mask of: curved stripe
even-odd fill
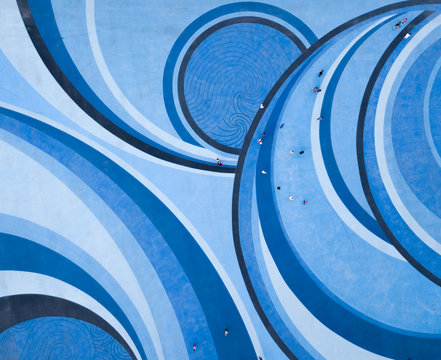
[[[279,271],[262,234],[261,241],[261,247],[268,274],[270,278],[271,283],[287,314],[295,326],[300,329],[302,334],[305,338],[313,347],[317,351],[327,360],[355,359],[360,360],[387,359],[387,358],[377,355],[353,344],[344,338],[335,333],[324,325],[315,317],[309,311],[304,305],[289,288]]]
[[[322,100],[320,109],[316,117],[314,113],[315,107],[314,107],[311,125],[317,124],[320,126],[314,126],[315,129],[319,128],[319,136],[314,135],[315,141],[311,147],[313,152],[316,148],[320,148],[320,155],[325,167],[327,176],[336,192],[338,193],[337,197],[344,205],[358,220],[362,224],[371,232],[383,240],[388,242],[387,238],[382,231],[376,220],[365,211],[354,197],[347,186],[341,174],[335,158],[331,138],[332,106],[337,85],[347,65],[360,46],[375,32],[387,24],[394,16],[390,15],[379,20],[361,33],[343,50],[327,72],[321,87],[324,92],[323,99],[318,97],[317,104]],[[324,119],[318,123],[316,120],[321,115]],[[334,202],[330,200],[331,204],[335,209]],[[347,222],[351,226],[352,221]]]
[[[0,248],[3,253],[7,253],[8,257],[3,257],[0,266],[0,270],[10,270],[27,271],[39,273],[61,280],[79,289],[93,297],[111,312],[125,328],[130,335],[143,359],[146,359],[145,353],[138,337],[133,327],[124,313],[116,302],[100,284],[82,269],[64,257],[49,249],[26,239],[8,234],[0,233]]]
[[[326,145],[323,150],[321,123],[316,120],[321,114],[322,109],[329,111],[325,107],[331,104],[325,103],[323,98],[318,96],[315,102],[311,118],[311,146],[315,170],[323,191],[327,198],[329,203],[348,227],[361,238],[367,242],[372,246],[388,255],[400,260],[404,260],[390,244],[385,243],[383,239],[378,237],[377,232],[373,233],[371,229],[365,227],[364,225],[347,206],[342,200],[333,185],[326,168],[324,150],[326,150]],[[320,87],[326,91],[328,86],[333,79],[334,73],[338,71],[339,64],[344,64],[345,60],[345,56],[351,57],[350,49],[355,49],[364,41],[364,37],[381,25],[390,18],[390,16],[379,20],[361,33],[354,39],[351,42],[333,63],[327,73]],[[331,93],[334,90],[331,84]],[[330,163],[334,166],[338,166],[337,165]]]
[[[273,28],[290,39],[300,50],[302,52],[307,49],[297,36],[279,24],[266,19],[252,16],[243,16],[229,19],[220,22],[210,27],[197,37],[190,46],[184,56],[179,69],[177,85],[178,97],[182,112],[187,121],[195,133],[203,140],[210,145],[224,152],[235,154],[240,154],[240,148],[228,146],[216,140],[208,135],[198,124],[193,117],[188,106],[184,90],[185,76],[187,68],[194,53],[202,42],[216,32],[228,26],[245,23],[258,24],[264,25]]]
[[[242,175],[245,161],[249,147],[255,132],[263,116],[267,109],[267,105],[271,103],[276,94],[293,72],[310,56],[331,39],[336,37],[346,30],[351,29],[354,24],[358,24],[366,20],[390,11],[406,7],[410,7],[421,4],[434,2],[430,1],[403,1],[395,4],[388,5],[364,14],[356,18],[352,19],[326,34],[312,45],[308,50],[297,59],[293,63],[285,72],[276,83],[268,94],[263,103],[265,108],[258,111],[251,125],[244,142],[237,166],[237,170],[235,176],[233,192],[232,217],[233,233],[234,244],[240,269],[246,285],[249,294],[255,308],[268,331],[281,350],[291,359],[296,359],[295,355],[286,351],[287,347],[276,333],[266,317],[259,302],[252,284],[245,260],[240,237],[239,216],[239,199]],[[358,140],[359,127],[357,127],[357,138]],[[357,145],[357,157],[359,154],[359,148]],[[441,2],[436,1],[437,5]]]
[[[272,205],[268,206],[272,201],[276,205],[275,195],[272,191],[274,188],[271,177],[263,176],[259,176],[259,169],[271,168],[272,151],[275,137],[274,135],[277,123],[288,97],[291,93],[294,87],[298,82],[298,77],[304,69],[303,66],[289,81],[272,109],[267,121],[265,128],[265,133],[269,135],[265,144],[259,147],[257,164],[254,170],[256,173],[255,177],[257,205],[259,218],[261,222],[261,230],[265,239],[267,239],[267,244],[272,241],[272,237],[268,237],[268,217],[274,217]],[[293,333],[288,336],[284,336],[284,342],[289,348],[294,356],[299,359],[313,359],[315,354],[309,352],[302,335],[294,338]],[[262,189],[262,181],[271,183],[270,187],[266,189]],[[277,324],[273,324],[281,338],[280,326],[276,329]],[[271,251],[273,246],[268,245]]]
[[[117,219],[109,219],[105,213],[109,211],[105,206],[101,198],[94,194],[69,171],[62,167],[46,154],[18,137],[2,131],[1,138],[37,162],[64,184],[60,194],[58,182],[51,183],[50,190],[56,189],[55,196],[60,195],[55,201],[47,200],[29,211],[17,209],[19,213],[34,221],[47,223],[52,229],[70,239],[70,241],[92,257],[89,261],[98,262],[102,265],[101,271],[110,274],[115,282],[118,282],[126,294],[130,294],[131,299],[130,303],[136,308],[136,316],[141,320],[142,326],[137,328],[142,337],[148,333],[159,354],[163,352],[155,318],[153,318],[151,307],[145,295],[145,283],[143,284],[134,272],[134,265],[137,261],[136,258],[125,256],[120,245],[116,243],[115,230],[125,226]],[[67,250],[66,240],[61,239],[54,249],[68,257],[72,256],[71,260],[78,262],[80,260]],[[77,210],[80,205],[81,215],[76,216],[75,211],[68,211],[63,212],[64,208],[58,205],[59,200]],[[71,226],[57,226],[59,222],[55,214],[63,213],[63,218],[69,220]],[[151,274],[151,263],[144,257],[143,268],[143,274]],[[29,171],[40,179],[43,175],[38,176],[34,169],[27,164],[22,162],[22,158],[17,160]],[[48,199],[52,195],[45,186],[39,188],[40,194]],[[16,213],[16,208],[3,205],[2,208],[9,213]],[[19,204],[26,200],[26,194],[14,197]],[[48,213],[53,215],[48,218],[57,219],[52,223],[43,216]],[[104,229],[103,219],[109,220],[109,228]],[[34,142],[39,137],[36,131],[32,135]],[[7,128],[4,118],[0,127]],[[17,132],[20,128],[13,123],[13,127]],[[150,279],[148,285],[155,283],[154,279]],[[99,281],[100,277],[95,272],[95,278]],[[89,224],[91,217],[97,217]],[[131,237],[129,233],[120,236]],[[71,192],[75,193],[76,199],[72,197]],[[62,195],[65,190],[67,197]],[[43,214],[42,218],[36,214]],[[24,226],[17,223],[17,227]],[[61,154],[61,149],[56,150]],[[11,155],[11,151],[5,151]],[[81,208],[84,204],[87,208]],[[70,219],[71,215],[76,218]],[[63,188],[68,186],[68,190]],[[94,239],[93,243],[89,239]]]
[[[436,239],[439,233],[440,219],[427,206],[427,197],[423,197],[414,186],[417,178],[424,182],[434,172],[439,172],[439,167],[434,160],[425,133],[425,120],[427,120],[424,107],[429,104],[424,103],[428,91],[418,91],[425,86],[429,86],[429,79],[433,71],[432,59],[439,54],[438,46],[441,42],[439,38],[440,30],[431,33],[412,53],[406,62],[400,69],[397,77],[394,81],[393,92],[388,95],[385,124],[385,143],[388,166],[396,189],[406,208],[410,210],[415,219]],[[389,224],[393,224],[392,229],[396,235],[401,231],[410,231],[395,211],[388,210],[383,213]],[[400,236],[400,241],[407,237],[406,245],[409,249],[418,247],[420,240],[416,239],[412,240],[407,236]],[[373,130],[366,138],[366,158],[370,153],[374,156],[374,149],[368,145],[373,137]],[[375,175],[371,177],[371,186],[378,193],[383,193],[383,184],[376,186]],[[374,173],[381,179],[377,167],[373,165],[368,165],[369,175]],[[437,188],[436,182],[430,181],[424,188],[430,192]],[[413,116],[411,121],[403,121],[405,114],[411,109]],[[411,161],[409,155],[415,151],[412,145],[417,144],[418,154]],[[389,201],[379,203],[384,210],[389,208]],[[406,95],[411,91],[416,95],[409,100]],[[429,174],[424,175],[424,179],[420,177],[424,168]],[[368,129],[373,128],[373,123],[369,122]],[[414,164],[418,169],[410,169]],[[437,39],[435,43],[431,44],[434,39]],[[379,85],[377,94],[380,93]],[[426,258],[423,262],[430,259]]]
[[[0,323],[0,333],[17,324],[33,319],[41,317],[56,316],[69,317],[84,321],[94,325],[100,328],[109,334],[122,345],[129,354],[133,360],[137,359],[128,345],[118,332],[108,323],[102,318],[88,309],[82,306],[64,299],[45,295],[27,294],[19,295],[0,297],[0,319],[3,319]]]
[[[412,23],[402,30],[394,41],[390,45],[383,54],[371,76],[367,85],[365,91],[360,109],[357,131],[357,156],[359,163],[359,170],[364,192],[372,211],[383,230],[394,246],[407,261],[416,269],[433,282],[441,286],[441,279],[416,260],[397,239],[386,223],[376,203],[368,180],[364,155],[364,131],[367,112],[371,95],[375,85],[383,68],[394,51],[402,41],[404,35],[415,27],[418,23]],[[431,15],[429,11],[426,11],[417,18],[419,21],[423,16],[427,17]],[[430,22],[426,27],[426,31],[433,26]],[[375,128],[377,132],[378,126],[376,122]],[[375,149],[379,144],[376,141]],[[418,41],[418,36],[417,41],[413,43],[415,46]],[[375,117],[378,114],[377,109]],[[395,61],[392,65],[394,67]],[[380,90],[383,91],[384,87]],[[412,44],[410,42],[408,46]],[[385,166],[383,163],[381,166]]]
[[[101,286],[104,291],[115,300],[115,302],[124,313],[129,320],[146,344],[150,344],[151,340],[146,337],[147,329],[145,325],[141,320],[141,316],[135,307],[128,295],[117,281],[90,255],[69,240],[40,225],[18,217],[5,214],[0,214],[0,229],[4,233],[31,241],[39,246],[55,253],[71,262],[77,267],[90,276],[95,282]],[[99,300],[99,291],[92,291],[93,289],[88,294],[93,298]],[[77,286],[77,288],[84,290],[83,288]],[[63,276],[63,272],[58,275]],[[82,281],[81,277],[77,280]],[[64,278],[59,279],[64,280]]]
[[[141,357],[129,335],[115,317],[97,301],[88,295],[72,286],[57,279],[43,275],[35,273],[19,271],[0,271],[0,282],[3,286],[0,290],[0,298],[10,296],[29,294],[33,294],[49,296],[67,300],[88,309],[92,312],[96,314],[116,330],[127,343],[135,355],[135,359],[140,359]]]
[[[88,140],[90,146],[99,151],[130,174],[141,183],[163,202],[166,207],[173,213],[192,235],[211,262],[225,285],[234,301],[237,308],[246,326],[257,353],[262,353],[262,349],[256,331],[245,306],[234,284],[230,278],[227,272],[206,241],[188,219],[171,200],[143,175],[115,155],[99,145]],[[47,118],[34,113],[28,112],[22,109],[6,104],[0,102],[0,107],[8,107],[5,109],[14,111],[26,116],[31,117],[50,125],[64,132],[68,130]],[[81,141],[87,141],[79,135],[72,132],[68,134],[76,137]]]
[[[375,116],[374,134],[375,144],[375,152],[382,181],[389,197],[396,210],[410,229],[418,238],[421,241],[439,255],[441,255],[441,244],[428,233],[417,221],[406,207],[400,197],[391,177],[386,154],[385,141],[385,132],[389,132],[385,127],[386,108],[387,109],[393,84],[396,83],[396,79],[400,70],[412,52],[432,31],[441,26],[441,14],[432,21],[417,33],[406,46],[394,62],[384,81],[378,100]],[[427,269],[440,281],[441,275],[439,268],[436,264],[431,265],[429,261]]]
[[[141,125],[147,128],[151,133],[172,146],[199,156],[204,156],[212,158],[216,158],[216,154],[210,150],[187,143],[163,130],[150,121],[132,104],[119,87],[109,70],[106,63],[101,50],[96,29],[95,18],[95,0],[86,0],[86,11],[85,11],[87,27],[87,32],[92,52],[98,68],[103,79],[111,92],[115,98],[127,112],[134,119]]]
[[[120,126],[112,121],[86,99],[73,84],[56,62],[46,44],[34,20],[31,9],[27,0],[17,0],[17,4],[24,24],[29,35],[41,59],[54,78],[63,89],[76,104],[97,123],[114,135],[125,142],[146,153],[166,161],[194,168],[216,172],[231,173],[235,171],[234,167],[227,165],[221,167],[216,164],[210,164],[206,162],[180,156],[179,154],[164,149],[159,145],[145,138],[140,137],[136,132],[125,130],[121,127],[123,122],[113,114],[112,118],[115,122],[117,119]],[[87,92],[91,97],[93,93],[79,73],[72,61],[65,48],[62,40],[58,40],[57,45],[58,50],[63,52],[65,61],[72,65],[70,69],[76,73],[75,78],[80,80]],[[51,30],[51,36],[56,36],[57,39],[61,39],[61,35],[59,34],[50,4],[45,3],[45,15],[49,17],[50,22],[45,22],[46,27],[52,25]],[[103,103],[100,107],[110,114],[110,112]],[[96,101],[100,100],[95,95]]]
[[[234,342],[228,340],[229,346],[225,345],[226,338],[222,333],[212,332],[216,346],[216,350],[220,357],[226,356],[230,353],[242,354],[245,358],[254,353],[250,339],[239,313],[218,274],[201,249],[187,230],[165,206],[147,189],[140,183],[107,158],[88,146],[71,137],[32,119],[20,115],[7,112],[7,114],[26,124],[47,134],[73,149],[77,153],[86,159],[113,181],[139,209],[146,217],[144,221],[151,221],[154,227],[149,225],[149,230],[159,234],[139,237],[140,244],[147,254],[152,251],[151,246],[158,247],[154,242],[162,238],[170,248],[191,283],[203,310],[210,329],[226,328],[226,321],[235,326],[235,333]],[[144,233],[145,229],[140,229],[137,214],[132,213],[128,214],[124,206],[118,210],[123,219],[135,232]],[[121,197],[116,195],[116,204],[123,205]],[[211,292],[207,292],[205,287],[206,282],[210,283]],[[46,142],[40,145],[51,149],[50,145]],[[114,196],[116,189],[111,193],[103,197]],[[163,269],[170,278],[170,273],[164,267]],[[157,259],[162,265],[164,264],[164,259]],[[198,263],[199,269],[195,269],[194,264]],[[181,312],[186,310],[177,307]],[[182,297],[183,293],[175,295]],[[191,259],[187,254],[192,253]],[[173,264],[172,258],[168,263]],[[94,177],[98,175],[95,170]],[[168,250],[162,245],[163,250]]]
[[[441,67],[441,57],[436,62],[432,71],[429,77],[428,83],[425,91],[424,98],[423,110],[424,122],[424,127],[428,144],[430,148],[432,154],[435,160],[441,168],[441,157],[434,143],[430,123],[430,114],[429,110],[430,102],[430,97],[434,84],[436,78]]]
[[[310,45],[316,42],[317,38],[310,28],[298,18],[290,13],[272,5],[255,2],[238,2],[224,5],[223,5],[209,11],[198,18],[188,25],[175,42],[166,61],[163,78],[163,94],[167,112],[177,133],[186,141],[197,144],[182,123],[176,109],[173,91],[173,81],[175,68],[178,59],[185,45],[198,30],[211,21],[219,17],[229,14],[246,11],[251,12],[265,13],[281,19],[295,28],[306,38]]]
[[[181,328],[185,336],[193,336],[197,335],[201,338],[206,338],[208,343],[210,336],[203,312],[196,297],[184,276],[182,269],[171,251],[164,242],[161,235],[143,212],[137,207],[133,203],[123,191],[97,168],[92,166],[87,159],[92,159],[93,155],[86,159],[81,157],[65,145],[69,143],[69,138],[61,139],[57,138],[58,142],[40,132],[35,128],[13,120],[3,118],[0,124],[3,128],[22,138],[54,158],[79,178],[96,193],[96,197],[110,208],[129,231],[139,246],[139,251],[143,252],[153,266],[167,292],[168,298],[172,301],[174,309],[178,316]],[[154,348],[149,346],[151,342],[148,336],[151,335],[154,345],[157,349],[162,350],[154,320],[150,314],[149,307],[136,279],[127,277],[133,271],[122,268],[120,260],[107,267],[116,279],[124,276],[128,279],[121,284],[138,308],[135,314],[130,318],[142,338],[146,342],[148,350]],[[95,254],[105,258],[105,264],[112,257],[102,250]],[[192,321],[199,320],[199,332],[192,329]],[[12,113],[7,113],[22,121],[30,120]],[[186,297],[188,302],[184,309],[181,304],[182,297]],[[86,195],[88,190],[77,186],[76,189]],[[105,169],[110,167],[109,161],[103,161]],[[87,233],[79,240],[90,238]],[[93,247],[93,242],[87,241],[88,247]],[[63,228],[57,230],[64,234]],[[210,349],[208,344],[203,349]],[[143,320],[142,326],[138,324]],[[118,221],[114,226],[118,227]],[[187,338],[187,342],[193,340]],[[58,170],[55,174],[60,175]],[[184,280],[179,283],[178,279]],[[154,358],[153,354],[148,355]],[[82,156],[87,157],[87,153]],[[97,251],[101,248],[97,246]]]
[[[309,310],[315,316],[326,326],[338,334],[359,346],[386,357],[401,358],[405,356],[418,357],[422,354],[430,354],[434,356],[441,351],[441,335],[430,334],[408,331],[381,323],[363,314],[345,303],[330,291],[311,271],[302,260],[294,247],[290,245],[279,218],[270,176],[256,176],[256,192],[261,195],[258,199],[260,216],[262,223],[262,229],[270,251],[274,258],[279,270],[289,287]],[[270,162],[271,152],[263,152],[261,162],[266,163]],[[276,105],[275,109],[282,106],[283,101],[280,105]],[[273,120],[278,120],[277,112]],[[424,16],[417,20],[421,21]]]
[[[39,95],[69,120],[69,127],[73,123],[78,132],[82,134],[82,138],[88,137],[94,139],[97,143],[109,147],[113,152],[118,153],[125,158],[134,157],[171,168],[179,169],[183,171],[195,173],[203,173],[212,176],[231,177],[232,173],[212,172],[188,167],[163,160],[142,152],[124,142],[110,133],[105,131],[76,105],[70,97],[61,89],[40,58],[26,32],[18,9],[14,1],[8,0],[0,13],[0,29],[5,32],[13,30],[17,37],[0,37],[0,45],[3,53],[27,83],[37,91]],[[58,128],[67,128],[68,124],[62,125],[63,117],[57,119],[58,123],[54,126]],[[20,51],[17,51],[16,38],[20,38]],[[67,129],[67,133],[75,133],[75,130]],[[48,107],[43,100],[40,106]]]
[[[123,159],[115,153],[109,150],[104,146],[105,142],[92,135],[90,138],[45,116],[22,108],[11,104],[0,101],[0,108],[4,110],[9,110],[15,113],[35,119],[63,132],[94,148],[126,170],[129,173],[136,173],[139,174],[133,177],[139,178],[143,177],[147,182],[149,181],[133,168]],[[156,164],[160,164],[168,167],[182,171],[206,175],[206,176],[225,177],[233,177],[235,174],[225,173],[216,173],[199,170],[164,162],[156,158],[149,156],[149,161]]]

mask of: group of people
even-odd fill
[[[258,144],[261,145],[263,144],[263,137],[265,136],[265,132],[261,132],[262,138],[259,138],[257,141]],[[322,92],[320,88],[316,86],[316,87],[313,88],[313,92],[316,93]],[[322,76],[324,72],[323,68],[318,74],[318,78]],[[288,198],[290,199],[288,200],[294,200],[294,195],[290,194]],[[267,171],[263,169],[262,171],[261,169],[261,174],[266,175]],[[304,150],[300,150],[298,155],[302,155],[304,154]],[[294,150],[292,148],[289,152],[290,155],[294,154]],[[303,200],[303,204],[306,205],[308,204],[308,200]],[[285,124],[283,123],[278,127],[281,129],[283,128]],[[317,119],[318,120],[322,120],[323,116],[320,115]],[[276,186],[276,190],[281,190],[281,186]],[[264,107],[263,103],[260,107],[262,110]]]
[[[400,26],[404,26],[407,22],[407,18],[404,18],[403,20],[396,23],[393,27],[393,29],[398,29],[402,27]],[[404,35],[405,40],[411,36],[411,33],[409,32]]]
[[[393,29],[399,29],[407,23],[407,18],[404,18],[403,20],[396,23],[393,27]],[[262,137],[257,140],[258,145],[263,145],[263,137],[265,136],[265,132],[261,132]],[[322,91],[320,87],[316,86],[312,90],[316,95]],[[218,157],[216,160],[219,166],[223,166],[223,164]],[[406,39],[410,37],[412,33],[408,32],[404,37]],[[228,329],[224,329],[224,335],[227,336],[229,335]],[[318,78],[322,76],[324,72],[323,68],[319,73]],[[288,198],[290,200],[294,200],[294,195],[290,194]],[[265,175],[267,174],[267,170],[261,170],[261,174]],[[324,117],[320,115],[316,120],[322,120]],[[308,200],[303,200],[303,204],[306,205],[308,204]],[[303,150],[299,151],[299,155],[305,154]],[[294,154],[294,150],[290,149],[289,154]],[[264,104],[260,104],[260,109],[264,109]],[[280,129],[284,128],[284,123],[280,124]],[[276,190],[281,190],[281,186],[276,186]],[[193,351],[196,351],[196,343],[193,346]],[[260,355],[257,359],[264,360]]]

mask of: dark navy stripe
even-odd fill
[[[263,145],[259,147],[259,155],[256,166],[254,170],[255,174],[257,199],[259,218],[261,222],[262,230],[267,244],[272,241],[273,236],[271,233],[274,229],[268,227],[269,217],[273,218],[278,212],[275,198],[272,189],[274,188],[271,184],[271,176],[261,176],[259,169],[271,169],[273,147],[275,139],[275,131],[279,119],[287,99],[292,92],[295,85],[297,85],[297,81],[305,68],[304,66],[292,76],[278,99],[269,117],[268,122],[265,128],[265,132],[267,139]],[[284,342],[292,351],[292,355],[299,359],[313,359],[313,357],[291,334],[280,332],[285,329],[279,325],[277,328],[277,334],[281,337],[285,338]],[[267,208],[270,201],[274,203],[274,207]],[[271,251],[271,253],[277,265],[277,259]],[[265,181],[265,187],[263,190],[262,177]],[[269,314],[273,320],[275,314]],[[270,251],[273,249],[269,246]],[[312,60],[311,56],[308,60]],[[270,209],[275,211],[274,213]]]
[[[270,116],[266,130],[270,136],[265,147],[261,148],[256,169],[256,191],[260,218],[263,232],[269,248],[278,268],[287,284],[293,292],[315,317],[333,331],[352,342],[370,351],[396,359],[400,359],[408,357],[417,358],[428,355],[432,358],[441,351],[441,337],[429,335],[424,337],[419,333],[407,331],[382,324],[358,312],[333,295],[315,276],[304,268],[300,256],[290,244],[282,225],[270,176],[259,176],[258,170],[262,168],[270,168],[271,163],[273,134],[285,101],[282,94]],[[420,22],[433,12],[428,11],[420,15],[416,22]],[[291,88],[287,87],[283,92],[287,95]],[[398,36],[402,39],[402,34]]]
[[[271,27],[285,35],[303,52],[307,49],[305,46],[296,35],[281,25],[267,19],[263,18],[248,16],[238,17],[225,20],[209,28],[196,38],[187,51],[182,61],[178,75],[178,96],[182,111],[188,123],[198,136],[210,145],[222,151],[235,154],[240,154],[240,148],[231,147],[218,142],[206,134],[199,126],[190,113],[186,100],[184,90],[184,83],[186,70],[192,56],[200,44],[212,34],[217,31],[225,27],[236,24],[245,23],[259,24]]]
[[[267,4],[255,2],[238,2],[220,6],[204,14],[195,20],[183,31],[174,44],[166,61],[163,78],[163,94],[165,106],[173,125],[181,138],[189,142],[196,143],[196,142],[184,127],[175,107],[173,91],[173,84],[174,71],[178,58],[184,47],[193,35],[202,27],[209,22],[219,17],[230,14],[247,11],[254,12],[259,12],[277,17],[288,23],[301,33],[311,45],[318,39],[310,28],[302,21],[298,18],[290,13],[275,6]]]
[[[36,24],[30,7],[27,0],[17,0],[17,4],[21,14],[23,22],[34,45],[40,57],[48,70],[70,98],[87,114],[96,122],[123,141],[148,154],[163,160],[185,166],[198,169],[224,173],[234,173],[236,168],[226,165],[220,166],[202,161],[190,159],[171,151],[165,151],[160,149],[161,146],[151,141],[152,145],[145,142],[124,130],[106,117],[84,97],[72,83],[56,62],[48,48]],[[60,37],[57,41],[57,46],[65,46]],[[54,29],[58,32],[56,25],[55,19],[52,19]],[[52,9],[50,5],[46,10]],[[64,54],[68,56],[67,49]]]
[[[397,239],[386,223],[380,211],[372,193],[367,174],[364,156],[364,131],[367,112],[372,92],[382,70],[391,55],[401,42],[404,35],[433,13],[433,11],[426,11],[420,15],[405,28],[401,32],[384,52],[372,74],[366,87],[360,109],[359,118],[357,128],[357,156],[359,167],[359,171],[363,189],[369,205],[374,215],[382,229],[389,239],[391,243],[406,260],[417,270],[437,285],[441,286],[441,279],[416,260]]]
[[[80,305],[64,299],[47,295],[33,294],[25,294],[2,297],[0,299],[0,333],[16,325],[29,320],[44,317],[67,317],[87,322],[100,328],[110,335],[123,346],[133,360],[136,360],[135,355],[121,335],[106,321],[98,315],[90,310]]]
[[[342,59],[334,73],[325,92],[322,107],[321,114],[324,118],[320,123],[320,144],[322,148],[322,153],[325,166],[333,187],[337,192],[340,198],[351,213],[367,228],[377,236],[387,242],[390,241],[385,235],[376,220],[366,212],[354,197],[347,186],[342,176],[336,161],[332,145],[331,134],[331,123],[332,105],[338,82],[344,70],[352,57],[360,46],[375,32],[380,28],[391,21],[393,19],[388,19],[383,22],[372,29],[356,42]]]
[[[296,359],[295,355],[290,352],[288,348],[279,337],[265,315],[257,297],[247,268],[242,249],[239,226],[239,199],[242,174],[249,146],[259,123],[268,106],[284,83],[291,75],[306,59],[332,39],[336,38],[345,31],[364,21],[394,10],[419,5],[436,4],[440,4],[441,0],[416,0],[414,1],[404,1],[377,9],[350,20],[329,32],[313,44],[298,58],[293,63],[285,72],[276,83],[268,94],[263,103],[266,107],[258,111],[245,138],[241,153],[238,162],[234,182],[232,208],[232,224],[234,243],[236,253],[242,275],[249,294],[254,306],[267,330],[273,339],[289,359]]]
[[[13,111],[0,108],[0,112],[16,120],[49,136],[72,150],[108,177],[119,187],[153,224],[154,228],[137,223],[137,227],[144,231],[146,236],[159,236],[165,240],[166,245],[160,243],[160,246],[168,246],[171,250],[188,278],[202,308],[220,359],[246,359],[255,357],[254,349],[246,328],[232,298],[214,267],[193,237],[169,209],[152,193],[144,186],[118,165],[91,147],[77,139],[49,125]],[[48,140],[45,151],[61,162],[66,162],[72,166],[71,157],[63,158],[63,154],[51,154],[50,151],[55,152],[53,145]],[[222,330],[228,327],[234,337],[225,337]],[[141,246],[148,256],[149,249],[141,242]],[[120,212],[128,212],[128,209],[120,209]],[[182,302],[182,294],[174,294],[179,297]],[[123,199],[116,199],[117,204]],[[134,215],[130,212],[127,216]],[[134,222],[139,218],[135,217]]]
[[[63,256],[41,245],[20,237],[4,233],[0,233],[0,254],[4,254],[1,258],[0,265],[0,270],[12,270],[32,272],[43,274],[58,279],[71,285],[81,290],[95,299],[114,315],[123,326],[131,337],[142,358],[147,359],[144,351],[136,332],[123,311],[115,301],[100,284],[81,268]],[[19,312],[10,316],[21,316]],[[0,327],[4,319],[0,317]],[[6,311],[1,306],[0,311]]]

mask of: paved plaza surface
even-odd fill
[[[118,360],[271,360],[300,359],[367,360],[374,359],[441,360],[441,0],[395,2],[388,0],[270,0],[263,2],[235,2],[219,0],[0,0],[0,349],[1,360]]]

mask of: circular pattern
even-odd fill
[[[238,17],[221,22],[202,33],[193,43],[185,55],[179,72],[178,85],[179,98],[183,113],[193,130],[210,145],[227,152],[237,153],[240,149],[252,120],[268,92],[280,76],[299,55],[302,45],[295,36],[285,28],[271,21],[256,17]]]
[[[226,117],[222,116],[223,125],[219,127],[210,115],[221,117],[206,107],[209,101],[218,101],[213,96],[218,96],[218,92],[224,90],[228,95],[227,87],[233,85],[216,78],[216,73],[206,73],[202,70],[203,77],[211,78],[217,84],[222,84],[214,93],[210,95],[210,90],[204,92],[203,97],[198,94],[191,94],[192,90],[185,86],[186,77],[185,70],[193,52],[199,52],[203,47],[196,49],[206,37],[211,37],[210,41],[218,42],[222,45],[225,39],[215,32],[231,25],[245,25],[242,32],[240,26],[233,28],[239,31],[236,37],[229,40],[247,46],[241,50],[248,50],[252,53],[262,51],[262,47],[256,50],[256,44],[262,43],[262,38],[258,38],[253,41],[253,36],[260,33],[270,44],[264,44],[263,48],[269,49],[270,58],[279,64],[279,57],[290,56],[290,63],[303,51],[318,39],[306,24],[294,15],[273,5],[254,2],[238,2],[218,7],[204,14],[191,23],[182,33],[175,42],[166,61],[163,79],[163,96],[167,113],[176,131],[183,140],[197,145],[202,140],[209,145],[224,151],[239,155],[245,133],[249,130],[250,114],[255,114],[269,89],[265,91],[261,87],[266,85],[266,74],[254,71],[235,92],[229,93],[233,96],[226,100],[230,109]],[[224,67],[228,59],[216,58],[215,53],[209,53],[207,57],[213,59],[213,64],[208,63],[203,59],[193,57],[192,62],[195,72],[201,64],[208,65],[215,71],[228,71]],[[207,25],[221,17],[231,17],[212,26],[190,44],[190,40]],[[198,119],[198,114],[191,113],[186,102],[186,95],[198,100],[190,105],[198,111],[202,110],[202,119]],[[289,46],[279,52],[273,51],[274,42],[280,40]],[[219,55],[224,51],[231,51],[235,53],[241,49],[235,49],[227,42],[220,50]],[[243,62],[241,75],[243,79],[244,67],[248,71],[248,63],[241,54],[239,60]],[[292,31],[274,21],[268,20],[266,16],[279,19],[286,24]],[[252,68],[260,69],[262,59],[254,62],[251,57]],[[235,17],[235,13],[250,12],[257,16],[247,16]],[[294,33],[299,33],[306,42],[306,46]],[[268,38],[269,33],[277,34],[274,39]],[[237,74],[236,63],[230,70]],[[176,109],[180,105],[184,118]],[[203,131],[207,129],[215,133],[209,135]],[[174,76],[175,70],[179,72],[176,80]],[[188,58],[178,61],[181,55]],[[233,76],[232,83],[238,84]],[[264,72],[273,71],[271,67]],[[202,120],[202,128],[198,122]],[[188,46],[185,54],[183,50]],[[228,140],[226,136],[233,136]]]
[[[90,359],[113,360],[131,359],[130,355],[124,349],[115,339],[98,327],[79,320],[61,317],[45,317],[31,320],[16,325],[3,332],[0,336],[0,345],[4,359],[42,359],[59,360]]]
[[[439,57],[439,45],[432,46],[439,38],[439,32],[429,32],[436,15],[424,8],[413,7],[407,14],[387,13],[383,15],[378,10],[343,25],[318,41],[315,51],[308,52],[281,77],[269,103],[254,119],[253,136],[239,160],[235,186],[233,219],[236,249],[243,276],[256,309],[270,334],[289,359],[335,358],[335,354],[323,345],[323,338],[336,334],[350,342],[350,347],[335,338],[335,348],[345,349],[345,358],[375,358],[375,354],[391,358],[434,358],[441,350],[440,304],[439,255],[429,251],[426,232],[434,234],[432,245],[439,246],[438,194],[434,194],[440,169],[431,156],[424,124],[423,108],[428,79],[434,66],[433,59]],[[392,29],[395,23],[406,15],[410,19],[403,30]],[[441,87],[436,81],[437,71],[430,92],[437,93]],[[403,38],[410,30],[415,36],[413,44]],[[266,134],[263,143],[259,142],[261,132]],[[318,94],[310,90],[314,87],[322,89]],[[419,56],[426,49],[431,49],[424,57]],[[422,12],[411,14],[416,8]]]

